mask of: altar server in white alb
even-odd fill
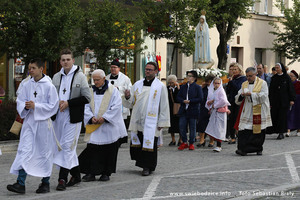
[[[153,170],[154,172],[157,165],[157,142],[161,129],[166,127],[170,127],[170,121],[168,97],[168,92],[165,85],[154,76],[158,73],[158,68],[156,62],[148,62],[145,68],[145,72],[146,78],[138,81],[134,84],[130,91],[126,89],[123,99],[123,105],[129,108],[132,108],[132,113],[129,128],[130,133],[131,131],[131,145],[130,149],[131,159],[136,161],[136,166],[143,168],[142,175],[147,177]]]
[[[112,72],[106,76],[106,80],[107,80],[118,89],[121,96],[121,97],[124,96],[125,89],[126,90],[130,90],[132,86],[132,84],[130,78],[120,71],[120,63],[117,58],[111,62],[110,72]],[[122,113],[123,119],[127,119],[128,116],[130,116],[130,109],[126,108],[127,107],[122,107]]]
[[[118,89],[121,97],[124,96],[124,91],[126,90],[130,90],[132,86],[132,84],[130,78],[121,72],[120,71],[120,63],[118,59],[116,59],[111,62],[111,66],[110,70],[112,72],[106,76],[106,80],[107,80]],[[126,108],[127,107],[122,106],[122,115],[124,120],[126,120],[129,115],[130,117],[130,109]],[[127,143],[128,139],[127,135],[126,137],[119,139],[120,145],[123,143]]]
[[[119,139],[127,136],[127,132],[122,115],[122,101],[118,89],[112,85],[106,80],[104,70],[98,69],[91,74],[95,85],[92,86],[91,93],[92,98],[90,104],[86,104],[85,109],[84,122],[86,125],[86,130],[85,139],[88,143],[86,149],[79,155],[79,161],[81,173],[87,174],[82,178],[84,182],[94,181],[96,175],[101,175],[99,181],[109,181],[111,174],[116,172],[116,168],[119,143]]]
[[[66,186],[70,187],[81,182],[80,172],[78,158],[76,153],[76,149],[79,136],[84,115],[84,110],[85,104],[89,103],[91,98],[90,92],[86,77],[79,66],[74,65],[74,60],[72,52],[68,49],[66,49],[61,51],[60,63],[63,68],[53,76],[53,83],[57,90],[59,97],[59,109],[57,112],[56,119],[53,118],[55,125],[56,136],[58,145],[58,149],[54,158],[54,164],[60,167],[58,183],[56,190],[62,191],[66,189]],[[69,171],[72,176],[68,183],[67,182]]]
[[[49,181],[52,170],[54,148],[53,150],[54,141],[53,128],[51,118],[56,112],[59,104],[58,96],[55,88],[49,80],[50,79],[43,74],[43,69],[44,63],[39,59],[31,60],[28,68],[30,73],[31,79],[24,83],[23,87],[18,96],[17,101],[17,110],[19,114],[24,120],[20,136],[20,140],[16,157],[10,169],[10,173],[18,175],[17,182],[12,185],[8,185],[7,188],[10,191],[23,194],[25,193],[25,182],[27,174],[32,176],[43,177],[42,182],[36,192],[37,193],[45,193],[50,191],[49,185]]]

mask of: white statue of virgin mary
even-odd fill
[[[206,21],[205,15],[205,11],[201,11],[202,14],[200,18],[200,22],[198,24],[196,28],[195,35],[195,63],[210,63],[212,62],[210,52],[210,44],[209,29],[208,25]]]

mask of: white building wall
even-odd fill
[[[228,43],[230,47],[230,51],[228,55],[228,63],[227,68],[232,60],[231,57],[231,51],[232,47],[239,47],[239,63],[243,66],[244,70],[248,67],[255,65],[255,49],[259,48],[263,49],[262,60],[263,64],[267,65],[269,71],[275,66],[276,58],[276,53],[270,50],[273,46],[273,41],[276,37],[269,32],[274,30],[272,26],[268,23],[275,20],[274,16],[278,17],[282,17],[281,11],[275,6],[276,0],[268,0],[267,4],[268,6],[265,10],[265,0],[255,3],[255,10],[252,15],[252,18],[246,19],[242,19],[241,22],[243,25],[239,27],[235,34]],[[184,78],[186,71],[193,68],[193,56],[187,57],[182,54],[178,54],[178,67],[177,74],[179,79]],[[167,48],[167,42],[171,42],[164,39],[156,41],[156,51],[162,55],[162,67],[161,78],[166,78],[167,74],[166,70]],[[210,29],[210,32],[211,57],[215,62],[214,67],[216,68],[218,61],[216,50],[219,43],[219,34],[216,28],[214,27]],[[289,66],[289,70],[293,69],[300,72],[300,62],[296,62]],[[285,0],[285,5],[288,7],[294,6],[292,0]],[[286,58],[283,63],[287,65],[290,61]],[[282,27],[280,23],[278,27]],[[240,39],[238,44],[238,36]],[[266,9],[267,13],[265,13]]]

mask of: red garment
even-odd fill
[[[292,84],[294,84],[294,89],[295,87],[296,94],[300,94],[300,81],[296,81]]]
[[[239,129],[239,124],[242,110],[243,110],[245,100],[243,100],[240,106],[239,112],[234,126],[234,129],[238,131]]]

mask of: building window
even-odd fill
[[[268,14],[268,0],[265,0],[264,5],[264,13],[267,14]]]
[[[255,48],[255,60],[256,64],[264,63],[263,62],[263,49],[261,48]]]
[[[175,45],[172,43],[168,43],[167,46],[167,74],[172,74],[177,75],[177,61],[178,53],[177,49],[174,50]],[[173,64],[172,61],[172,53],[174,57],[173,60]],[[173,52],[174,51],[176,52]]]
[[[254,14],[255,10],[255,4],[256,0],[253,0],[253,4],[250,9],[250,12],[253,12]]]

